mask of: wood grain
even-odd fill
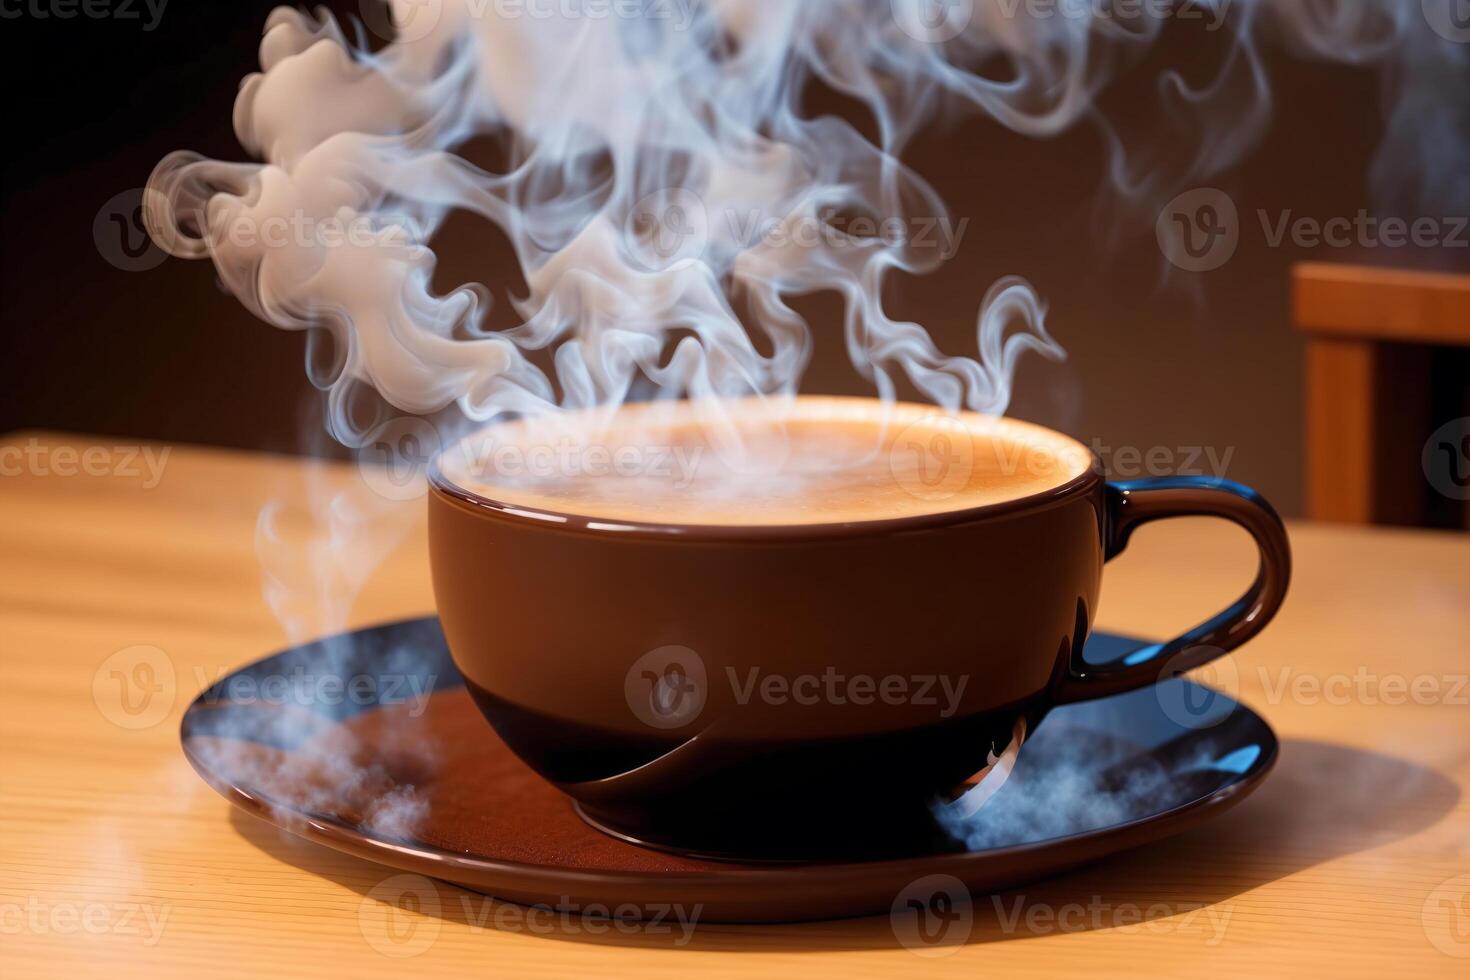
[[[1311,338],[1306,348],[1305,460],[1305,501],[1307,514],[1314,519],[1366,525],[1374,521],[1373,471],[1378,459],[1375,452],[1375,424],[1379,408],[1374,399],[1378,344],[1363,339]]]
[[[1470,774],[1466,637],[1470,635],[1470,540],[1429,532],[1294,525],[1298,578],[1279,621],[1237,655],[1205,670],[1205,679],[1235,690],[1275,725],[1285,744],[1278,768],[1258,794],[1218,821],[1174,840],[1005,895],[977,899],[967,941],[922,958],[899,944],[886,917],[782,927],[696,926],[692,936],[535,928],[520,914],[446,885],[430,886],[427,912],[380,900],[389,871],[297,840],[230,809],[182,761],[175,730],[184,704],[219,672],[255,659],[289,639],[262,593],[262,555],[277,588],[269,589],[295,636],[431,610],[420,501],[388,508],[350,468],[173,446],[154,485],[122,462],[131,446],[81,437],[18,433],[0,443],[0,660],[0,974],[22,976],[280,975],[678,976],[799,975],[808,977],[975,976],[1464,976],[1470,963],[1470,876]],[[1238,531],[1205,521],[1175,521],[1144,530],[1108,573],[1100,618],[1105,628],[1164,636],[1211,613],[1250,579],[1253,551]],[[124,704],[108,673],[109,657],[138,645],[157,648],[154,701]],[[59,448],[111,461],[93,474],[66,475]],[[337,600],[332,614],[287,597],[306,583]]]
[[[1293,268],[1293,318],[1298,327],[1307,331],[1383,341],[1470,346],[1470,275],[1463,275],[1327,263],[1300,263]]]

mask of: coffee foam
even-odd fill
[[[974,413],[946,414],[929,405],[881,402],[864,398],[798,397],[709,404],[685,401],[645,403],[502,423],[486,427],[451,445],[439,460],[444,480],[465,492],[508,507],[599,520],[682,525],[755,526],[849,523],[946,512],[996,504],[1053,490],[1080,476],[1092,464],[1089,451],[1074,439],[1030,423]]]

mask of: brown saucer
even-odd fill
[[[290,649],[237,671],[200,695],[184,715],[181,733],[185,755],[204,779],[231,802],[300,836],[402,871],[421,873],[526,905],[699,906],[702,921],[791,921],[885,913],[905,887],[928,874],[952,875],[975,893],[1006,888],[1173,834],[1222,812],[1257,787],[1275,760],[1278,741],[1257,714],[1217,692],[1183,681],[1055,710],[1027,741],[1009,783],[984,806],[983,821],[955,822],[953,810],[936,810],[939,833],[917,837],[899,858],[774,865],[691,859],[640,847],[598,832],[576,816],[569,801],[493,739],[453,666],[434,618],[384,625]],[[1101,635],[1089,642],[1089,660],[1135,649],[1139,642]],[[834,822],[863,808],[861,786],[848,799],[832,801]],[[895,854],[894,841],[875,841],[873,854]]]

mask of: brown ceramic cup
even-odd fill
[[[789,859],[844,852],[882,826],[908,820],[977,771],[1010,742],[1018,718],[1034,730],[1051,707],[1148,686],[1235,648],[1263,629],[1282,603],[1291,569],[1287,536],[1275,510],[1254,491],[1224,480],[1178,476],[1108,484],[1095,457],[1079,476],[1045,492],[980,507],[844,524],[709,526],[606,521],[509,505],[454,485],[437,467],[430,482],[429,525],[435,599],[449,647],[471,693],[500,738],[525,762],[573,799],[586,820],[628,839],[692,853]],[[1260,549],[1259,571],[1247,591],[1209,621],[1104,668],[1086,665],[1079,656],[1096,612],[1103,565],[1124,549],[1134,528],[1163,517],[1220,516],[1247,529]]]

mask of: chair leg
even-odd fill
[[[1309,518],[1346,523],[1418,523],[1424,515],[1425,487],[1418,459],[1429,421],[1430,352],[1426,347],[1312,334],[1308,340],[1306,355],[1306,450],[1305,499]]]

